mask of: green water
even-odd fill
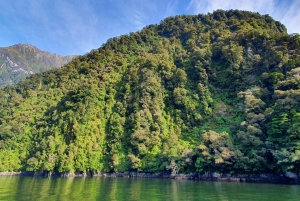
[[[103,201],[107,200],[111,201],[118,200],[122,201],[131,200],[151,201],[182,200],[229,200],[264,200],[273,201],[300,200],[300,186],[294,185],[263,184],[245,183],[215,182],[176,180],[148,179],[132,178],[52,178],[30,177],[8,176],[2,176],[0,179],[0,200],[18,200],[31,201],[40,200],[59,201],[70,200],[75,201],[80,200],[99,200]]]

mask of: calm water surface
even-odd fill
[[[62,201],[67,200],[78,201],[99,200],[103,201],[107,200],[112,201],[117,200],[123,201],[132,200],[150,201],[183,200],[187,201],[192,200],[231,200],[256,200],[275,201],[300,200],[300,186],[294,185],[263,184],[245,183],[214,182],[179,180],[146,179],[136,178],[48,178],[34,177],[12,176],[0,176],[0,200],[10,201],[15,200],[31,201],[40,200]]]

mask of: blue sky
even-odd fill
[[[34,45],[42,50],[63,55],[84,54],[93,49],[98,48],[110,38],[124,34],[137,31],[150,24],[157,24],[166,17],[175,15],[188,14],[208,13],[218,9],[237,9],[253,11],[262,14],[267,14],[286,25],[288,33],[300,33],[300,0],[196,0],[0,0],[0,47],[10,46],[19,43],[25,43]]]

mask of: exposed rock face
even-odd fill
[[[39,50],[38,48],[32,45],[26,44],[19,44],[8,47],[4,47],[0,48],[0,87],[4,86],[18,83],[22,79],[32,74],[45,71],[53,68],[57,68],[71,61],[75,56],[63,56]]]

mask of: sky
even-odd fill
[[[100,47],[110,38],[138,31],[144,27],[151,24],[158,24],[166,17],[178,15],[199,14],[207,14],[219,9],[227,10],[232,9],[237,9],[257,12],[261,14],[268,14],[276,20],[284,24],[287,28],[288,33],[300,33],[300,0],[0,0],[0,47],[5,47],[20,43],[29,44],[36,46],[41,50],[62,55],[82,55]]]

